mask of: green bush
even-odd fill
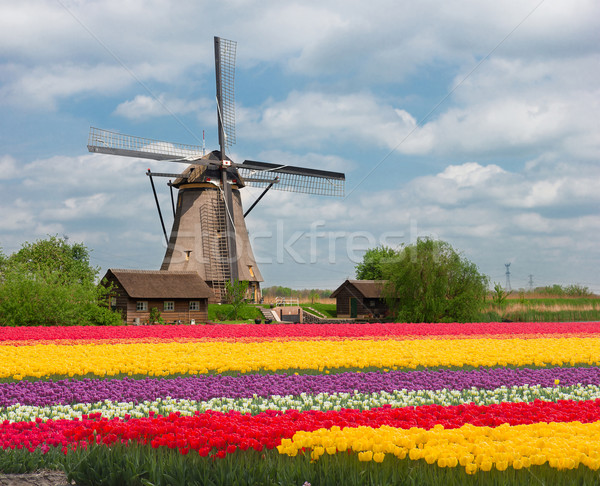
[[[253,320],[257,318],[263,318],[262,314],[259,309],[259,308],[253,305],[245,304],[240,305],[237,310],[237,318],[234,318],[234,310],[232,304],[208,304],[208,321],[242,321]]]
[[[570,297],[590,297],[594,295],[587,287],[576,284],[572,284],[564,286],[558,284],[554,284],[550,286],[539,287],[535,288],[535,293],[540,294],[544,294],[550,296],[561,297],[565,296]]]
[[[24,244],[21,250],[7,257],[0,253],[0,326],[27,326],[117,325],[121,324],[121,315],[108,309],[108,295],[110,290],[96,282],[99,269],[90,266],[88,249],[82,244],[69,244],[66,238],[51,237],[48,239]]]

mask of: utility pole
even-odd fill
[[[511,264],[512,263],[507,263],[506,265],[505,263],[506,271],[506,279],[505,290],[509,292],[511,291],[510,276],[510,272],[509,268]]]
[[[532,291],[533,291],[533,275],[531,274],[529,274],[529,290]]]

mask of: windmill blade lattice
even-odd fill
[[[266,188],[277,177],[277,182],[271,187],[275,190],[318,195],[343,197],[345,188],[345,175],[341,173],[300,167],[281,165],[247,160],[242,164],[236,166],[246,186]]]
[[[193,145],[181,144],[133,136],[91,127],[90,129],[87,148],[91,152],[102,153],[158,160],[184,162],[191,161],[202,156],[203,152],[202,147]]]
[[[223,145],[230,147],[236,143],[235,122],[235,107],[234,90],[236,50],[237,42],[217,37],[215,37],[215,62],[217,89],[217,103],[219,112],[218,114],[223,128],[225,140]]]

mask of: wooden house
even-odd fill
[[[335,298],[336,302],[337,318],[344,318],[375,319],[385,316],[388,312],[388,308],[382,295],[382,292],[385,281],[369,280],[347,280],[331,294],[331,298]]]
[[[149,323],[150,312],[154,307],[159,311],[162,318],[166,323],[188,323],[206,322],[208,318],[208,300],[213,298],[213,292],[197,272],[189,271],[161,271],[109,269],[103,279],[105,285],[113,284],[113,291],[110,297],[110,304],[112,309],[121,311],[124,322],[128,324],[144,324]]]

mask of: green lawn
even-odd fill
[[[208,320],[214,322],[230,321],[237,322],[245,322],[254,321],[255,318],[264,319],[259,309],[259,306],[251,305],[242,305],[238,310],[238,314],[237,319],[233,319],[232,312],[233,314],[233,306],[230,304],[208,304]]]
[[[300,304],[302,308],[306,309],[311,308],[315,310],[320,312],[326,316],[330,318],[337,318],[336,308],[336,304],[328,304],[318,303],[310,304],[304,303]]]

